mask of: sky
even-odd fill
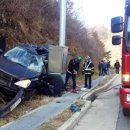
[[[109,28],[110,26],[110,22],[112,17],[121,16],[125,15],[124,14],[124,6],[125,0],[71,0],[74,2],[74,6],[75,10],[77,10],[77,8],[80,13],[81,20],[82,20],[87,27],[92,27],[98,25],[103,25]]]

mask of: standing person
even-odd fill
[[[114,65],[114,69],[115,67],[116,74],[119,74],[120,64],[118,60],[117,59]]]
[[[103,60],[102,67],[102,74],[103,76],[107,74],[107,65],[105,60]]]
[[[78,71],[80,66],[81,58],[82,57],[78,56],[75,58],[70,60],[70,61],[68,65],[66,76],[64,88],[64,90],[68,91],[67,90],[66,88],[69,78],[72,77],[73,85],[73,91],[71,92],[76,92],[76,79],[77,71]]]
[[[110,75],[110,69],[111,65],[109,60],[107,63],[107,75]]]
[[[82,72],[85,76],[85,88],[91,89],[92,80],[92,76],[94,73],[94,65],[90,57],[88,56],[86,59],[85,63],[83,64],[83,68]],[[89,79],[89,83],[88,85],[88,81]]]
[[[102,76],[102,61],[100,61],[98,65],[99,75],[100,76]]]

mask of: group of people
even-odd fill
[[[65,82],[64,86],[63,91],[67,91],[67,84],[70,77],[72,78],[73,83],[72,90],[73,88],[72,92],[76,93],[77,92],[76,89],[77,85],[76,87],[76,76],[80,67],[80,65],[82,58],[79,56],[78,56],[75,58],[70,60],[68,65],[66,75]],[[94,73],[94,64],[89,56],[86,56],[82,68],[82,75],[84,75],[84,88],[91,89],[92,85],[92,76]],[[110,68],[111,66],[110,61],[102,60],[101,60],[98,65],[99,72],[99,76],[109,75],[110,73]],[[48,89],[44,89],[46,90],[45,92],[51,96],[55,96],[55,94],[54,89],[55,91],[53,80],[52,82],[49,78],[48,80],[47,78],[48,82],[46,86],[48,86]],[[114,65],[115,70],[116,74],[119,74],[120,64],[118,60],[117,59]]]
[[[78,72],[79,68],[80,70],[80,65],[82,58],[79,56],[78,56],[75,58],[70,60],[68,65],[66,75],[65,82],[64,86],[63,91],[68,91],[67,88],[67,84],[70,77],[72,78],[73,83],[72,90],[73,88],[72,92],[76,93],[77,92],[76,89],[77,85],[76,84],[76,76]],[[92,78],[91,77],[94,73],[94,65],[90,57],[88,55],[85,59],[85,61],[82,68],[82,73],[85,77],[85,86],[83,87],[90,89],[91,87]],[[52,79],[48,77],[47,79],[46,77],[46,82],[42,82],[44,83],[46,87],[44,87],[42,91],[45,91],[44,92],[45,94],[51,96],[57,96],[57,94],[55,88],[55,83]],[[39,90],[40,91],[41,93],[41,90]]]
[[[111,66],[110,61],[102,60],[101,60],[98,65],[99,72],[99,76],[109,75],[110,73],[110,68]]]
[[[69,78],[72,77],[73,85],[73,91],[71,92],[76,92],[76,79],[77,71],[79,70],[81,61],[83,59],[79,56],[78,56],[75,58],[70,60],[70,61],[68,65],[66,76],[64,88],[64,90],[68,91],[67,90],[67,88],[66,88]],[[94,65],[90,57],[88,55],[85,59],[85,61],[83,65],[82,72],[83,75],[85,75],[85,83],[84,87],[89,89],[91,88],[92,76],[94,73]]]
[[[110,73],[110,68],[111,66],[110,61],[102,60],[101,60],[98,65],[99,72],[99,76],[109,75]],[[118,60],[116,60],[115,64],[114,62],[115,73],[118,74],[119,74],[120,66],[120,64]]]
[[[80,67],[80,65],[82,58],[79,56],[78,56],[75,58],[70,60],[70,61],[67,68],[66,78],[65,79],[64,90],[67,91],[67,84],[70,77],[72,78],[73,84],[73,91],[71,92],[76,92],[76,76],[78,71]],[[85,59],[82,69],[82,74],[83,74],[85,78],[84,87],[90,89],[92,85],[92,76],[94,73],[94,64],[89,56],[88,55]],[[98,65],[99,72],[99,76],[109,75],[110,73],[110,68],[111,66],[110,61],[102,60],[101,60]],[[119,72],[120,64],[118,60],[117,60],[114,65],[114,67],[116,71],[117,75]]]

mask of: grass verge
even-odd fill
[[[67,109],[63,111],[63,112],[59,114],[54,118],[45,123],[44,123],[38,128],[35,130],[58,130],[56,129],[63,125],[64,121],[65,122],[70,118],[71,118],[74,113],[74,112],[71,111],[70,108],[67,108]],[[75,103],[77,105],[82,107],[83,106],[85,102],[84,103],[81,99],[77,99]]]

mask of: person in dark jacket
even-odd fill
[[[103,61],[100,61],[98,65],[99,75],[100,76],[102,76],[102,67]]]
[[[65,81],[64,90],[68,91],[67,90],[66,88],[69,78],[72,77],[73,85],[73,91],[71,92],[76,92],[76,76],[80,66],[81,58],[82,57],[78,56],[75,58],[70,60],[69,64],[68,65],[66,76]]]
[[[107,61],[107,75],[110,75],[110,68],[111,66],[110,61]]]
[[[102,73],[103,77],[105,75],[107,75],[107,64],[105,60],[103,60],[102,67]]]
[[[118,60],[117,59],[114,65],[115,71],[116,69],[116,74],[119,74],[120,64]]]
[[[83,67],[82,74],[86,75],[85,76],[85,86],[83,87],[90,89],[91,88],[92,80],[92,76],[94,73],[94,65],[90,57],[88,56],[86,59],[85,64],[84,62]],[[89,84],[88,82],[89,80]]]

